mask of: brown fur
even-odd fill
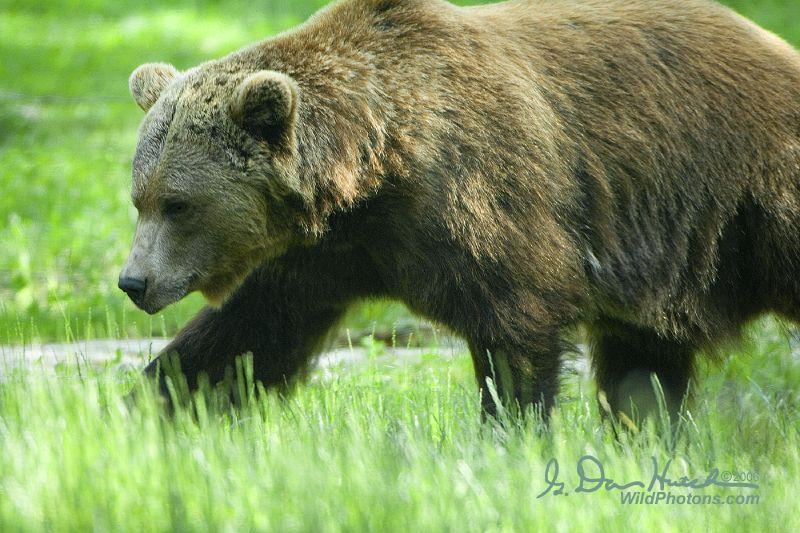
[[[152,122],[171,108],[175,118],[164,119],[167,141],[140,142],[144,169],[138,182],[156,200],[164,194],[149,176],[177,168],[194,172],[192,191],[207,188],[215,210],[230,204],[239,215],[198,216],[192,231],[219,235],[187,252],[163,252],[187,264],[197,280],[185,290],[202,290],[224,305],[204,310],[165,350],[178,355],[191,385],[202,372],[217,382],[239,354],[252,351],[256,375],[270,386],[291,380],[314,355],[326,333],[352,302],[373,297],[397,298],[418,313],[443,324],[469,341],[480,388],[493,376],[504,398],[548,409],[557,393],[564,330],[585,323],[594,338],[594,360],[599,383],[617,410],[626,406],[628,378],[656,372],[675,403],[687,389],[695,352],[736,335],[745,322],[766,311],[800,319],[800,56],[786,43],[721,6],[701,0],[660,2],[620,0],[515,1],[463,9],[439,0],[344,0],[320,12],[301,27],[176,76],[147,117]],[[279,73],[291,82],[250,90],[247,80],[258,72]],[[244,106],[236,100],[243,94],[266,94]],[[484,393],[484,407],[493,413],[494,402]],[[178,156],[194,146],[192,158]]]

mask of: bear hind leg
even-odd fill
[[[658,415],[660,401],[652,380],[654,374],[663,392],[663,398],[668,413],[674,421],[686,394],[693,375],[695,350],[693,346],[658,336],[655,332],[619,324],[606,324],[604,329],[598,329],[592,349],[592,362],[597,383],[601,414],[612,414],[616,417],[636,423],[648,416]]]

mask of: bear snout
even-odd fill
[[[121,290],[127,294],[136,305],[139,305],[143,299],[147,289],[147,280],[130,277],[126,277],[120,276],[118,286]]]

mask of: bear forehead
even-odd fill
[[[222,75],[197,75],[179,80],[171,85],[147,114],[140,129],[138,142],[133,161],[134,190],[143,190],[152,176],[164,165],[179,165],[191,162],[196,165],[215,163],[241,170],[245,169],[249,158],[248,143],[244,132],[237,128],[228,113],[228,99],[236,80]]]
[[[169,88],[166,94],[162,95],[148,112],[139,128],[139,138],[133,160],[134,187],[143,178],[153,174],[163,152],[175,114],[177,101]]]
[[[184,74],[179,83],[179,88],[172,96],[175,100],[175,114],[169,135],[178,138],[192,137],[194,135],[240,145],[242,140],[238,135],[229,111],[231,97],[238,84],[245,79],[247,73],[237,69],[207,66],[193,69]]]

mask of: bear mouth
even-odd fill
[[[193,274],[176,283],[171,283],[166,287],[161,288],[156,292],[147,295],[139,302],[134,303],[140,309],[150,315],[154,315],[169,306],[183,299],[194,290],[193,286],[198,278],[197,274]]]

